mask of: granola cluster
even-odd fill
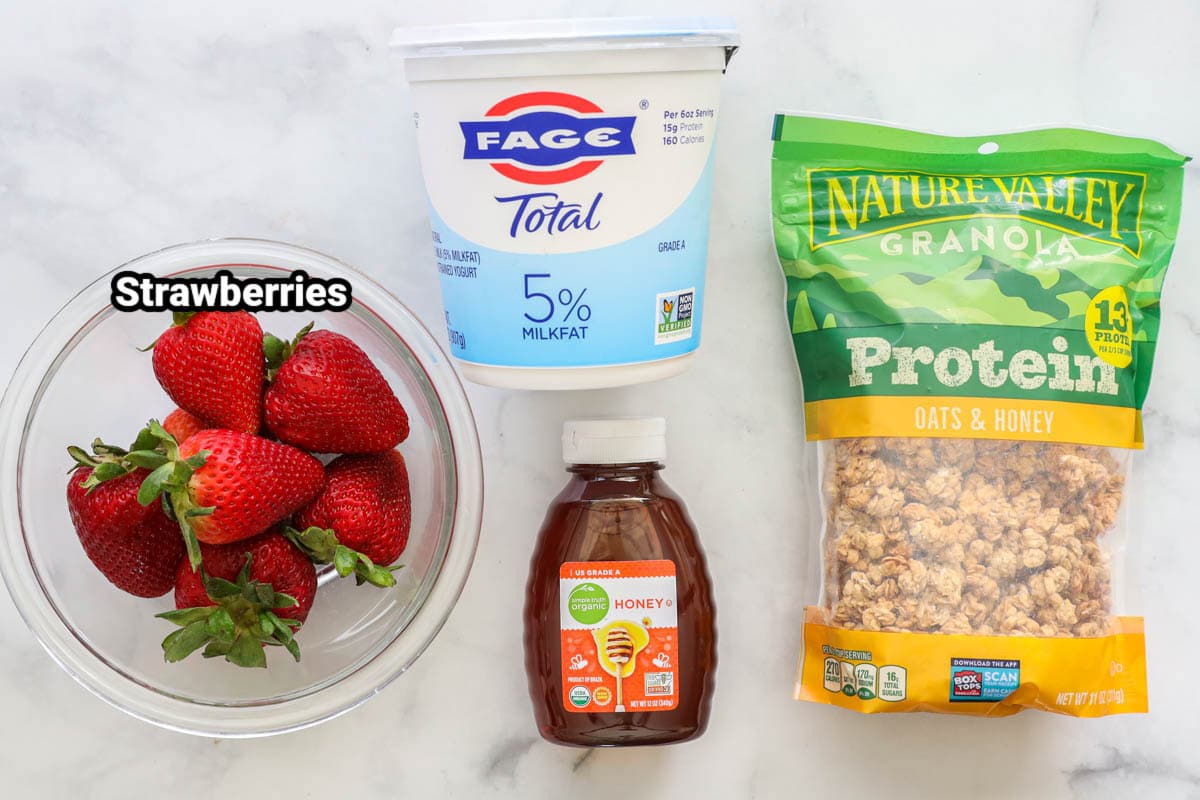
[[[975,634],[1097,637],[1107,632],[1110,609],[1110,559],[1098,539],[1115,524],[1125,479],[1118,463],[1107,449],[1084,446],[970,439],[867,438],[839,440],[830,445],[825,490],[829,504],[824,544],[825,606],[831,625],[854,629]]]

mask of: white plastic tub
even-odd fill
[[[716,133],[720,77],[739,40],[730,19],[629,19],[545,21],[397,30],[392,43],[402,54],[411,91],[451,350],[468,380],[495,386],[536,389],[581,389],[640,383],[683,372],[700,342],[712,178],[712,150]]]

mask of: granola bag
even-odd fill
[[[1083,717],[1147,711],[1143,621],[1130,610],[1121,577],[1135,450],[1142,448],[1142,416],[1159,326],[1161,290],[1179,219],[1183,157],[1157,142],[1072,129],[954,138],[842,120],[779,115],[773,128],[772,205],[777,251],[787,284],[787,311],[804,390],[807,438],[817,442],[822,519],[820,604],[806,610],[796,698],[867,712],[929,711],[1002,717],[1030,707]]]

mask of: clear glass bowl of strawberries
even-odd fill
[[[332,258],[301,248],[267,241],[227,239],[171,247],[132,261],[80,292],[42,331],[18,367],[0,408],[0,569],[19,612],[52,657],[85,687],[122,710],[163,727],[210,736],[258,736],[302,728],[350,710],[402,673],[426,648],[445,622],[467,578],[479,536],[482,501],[482,467],[474,422],[462,386],[437,342],[410,311],[372,280]],[[114,308],[117,275],[125,274],[130,293],[161,278],[211,278],[223,270],[241,278],[302,282],[293,271],[350,289],[347,309],[307,311],[125,311]]]

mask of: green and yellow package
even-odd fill
[[[807,438],[819,441],[823,504],[822,601],[807,612],[797,697],[868,711],[926,710],[995,716],[1034,707],[1083,717],[1146,710],[1143,626],[1114,591],[1112,552],[1127,532],[1129,450],[1143,447],[1141,409],[1149,387],[1160,318],[1160,297],[1178,226],[1184,157],[1157,142],[1067,128],[973,137],[948,137],[853,121],[780,115],[773,126],[772,205],[777,250],[787,284],[787,310],[804,391]]]

